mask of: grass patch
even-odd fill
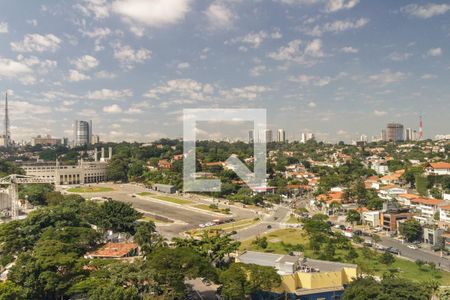
[[[398,269],[397,276],[420,282],[425,282],[431,280],[437,280],[443,285],[450,285],[450,272],[434,269],[427,265],[419,266],[414,262],[396,257],[394,263],[390,266],[380,263],[378,259],[381,254],[371,249],[367,250],[359,247],[355,249],[359,256],[353,261],[349,261],[346,257],[349,250],[336,249],[335,259],[338,261],[358,264],[363,272],[379,276],[391,269]],[[265,235],[268,243],[267,248],[262,249],[256,244],[252,244],[254,239],[246,240],[241,243],[240,250],[262,251],[267,252],[281,254],[286,254],[292,251],[299,251],[303,248],[304,256],[311,258],[318,259],[320,254],[315,254],[309,247],[309,241],[308,237],[304,231],[300,229],[284,229],[276,230]]]
[[[227,223],[226,223],[209,227],[206,229],[220,229],[226,232],[230,232],[235,230],[239,230],[248,227],[257,223],[261,221],[258,219],[243,219],[235,222]]]
[[[298,218],[293,215],[290,215],[290,216],[286,223],[291,224],[299,224],[300,222]]]
[[[142,196],[148,196],[155,195],[153,193],[149,192],[141,192],[137,193],[137,195]]]
[[[155,217],[148,216],[144,216],[138,221],[146,222],[163,223],[170,223],[163,220],[154,218]]]
[[[204,204],[201,204],[193,206],[195,207],[204,210],[225,214],[230,214],[230,213],[229,209],[214,208],[209,206],[209,205]]]
[[[90,187],[76,187],[67,189],[67,192],[78,193],[91,193],[108,192],[113,191],[113,188],[108,187],[104,187],[92,186]]]
[[[184,205],[193,203],[191,201],[177,198],[168,196],[156,195],[152,195],[151,197],[156,199],[168,202]]]

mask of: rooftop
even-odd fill
[[[97,257],[102,258],[100,257],[109,258],[120,258],[124,257],[132,251],[138,248],[138,245],[135,243],[112,243],[110,242],[95,251],[88,253],[87,252],[87,256],[93,257]]]

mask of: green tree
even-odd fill
[[[149,255],[153,249],[158,239],[158,236],[156,231],[156,227],[154,223],[155,222],[149,221],[151,222],[140,222],[136,227],[136,232],[134,236],[134,239],[137,244],[141,247],[141,251],[143,252],[145,256]]]
[[[360,222],[361,218],[360,214],[355,210],[351,209],[347,211],[346,216],[346,221],[352,223],[356,223]]]
[[[42,205],[46,204],[46,195],[48,195],[48,193],[52,192],[54,188],[53,185],[49,184],[28,184],[26,185],[21,185],[19,189],[19,197],[23,199],[27,199],[31,204],[36,205]]]
[[[142,217],[143,214],[138,212],[130,206],[131,204],[113,200],[109,200],[101,204],[100,208],[96,217],[95,223],[101,227],[106,230],[112,230],[115,232],[127,232],[134,235],[135,230],[135,226],[138,219]]]
[[[393,264],[395,261],[395,257],[389,252],[385,251],[380,257],[380,262],[384,264],[389,265]]]
[[[127,156],[119,155],[115,155],[108,163],[106,174],[108,180],[117,181],[121,181],[126,182],[128,179],[129,162],[129,158]]]
[[[423,229],[420,223],[414,219],[410,219],[400,223],[399,230],[401,234],[405,237],[408,242],[418,241],[421,240],[423,233]]]
[[[9,280],[6,280],[8,281],[0,282],[0,300],[26,300],[23,288],[19,285]]]
[[[417,191],[421,196],[428,196],[428,179],[426,176],[420,175],[416,175],[415,178],[415,183]]]

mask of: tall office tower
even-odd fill
[[[277,142],[283,143],[286,142],[285,132],[284,129],[278,129],[277,136]]]
[[[381,134],[381,141],[387,141],[387,134],[385,129],[382,129]]]
[[[272,130],[267,130],[266,129],[265,134],[266,143],[271,143],[273,141],[272,138]]]
[[[91,144],[92,136],[92,123],[91,119],[90,121],[75,120],[74,125],[74,146],[88,145]]]
[[[404,141],[404,127],[402,124],[396,123],[388,123],[387,126],[386,131],[386,135],[387,141],[391,141],[395,142],[400,141]]]
[[[363,142],[368,142],[368,138],[366,134],[365,136],[364,134],[360,136],[360,141]]]
[[[305,143],[306,141],[306,133],[302,132],[300,137],[300,141],[301,143]]]
[[[423,137],[423,127],[422,116],[420,116],[419,127],[419,132],[417,140],[421,140]]]
[[[248,143],[254,143],[254,131],[252,130],[251,129],[248,133]]]
[[[8,102],[8,95],[6,91],[5,97],[5,101],[4,120],[4,134],[0,136],[0,146],[7,148],[10,146],[11,146],[10,127],[9,119]]]
[[[313,133],[303,132],[301,134],[300,141],[301,143],[305,143],[310,140],[313,140],[314,139],[314,135]]]
[[[413,132],[411,128],[406,128],[405,133],[405,137],[406,141],[412,141],[413,139]]]

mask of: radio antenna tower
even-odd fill
[[[423,126],[422,117],[420,114],[419,129],[419,133],[418,140],[421,140],[423,137]]]
[[[10,145],[10,124],[9,120],[8,103],[8,93],[6,90],[5,97],[5,105],[4,128],[5,132],[4,133],[4,145],[7,149]]]

